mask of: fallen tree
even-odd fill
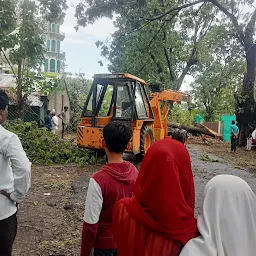
[[[176,123],[173,123],[169,122],[168,124],[169,132],[171,132],[171,130],[176,128],[181,129],[183,129],[190,133],[195,133],[204,134],[214,138],[218,138],[222,135],[216,133],[208,128],[202,125],[194,126],[188,126]]]

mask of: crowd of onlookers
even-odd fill
[[[195,189],[190,157],[186,148],[181,142],[171,139],[166,139],[155,142],[149,149],[145,155],[138,173],[135,167],[130,163],[123,161],[122,155],[132,136],[132,131],[130,127],[121,122],[115,121],[104,127],[103,132],[106,153],[108,157],[108,163],[98,172],[93,175],[90,181],[87,194],[82,235],[81,256],[115,256],[179,256],[253,256],[256,252],[256,196],[246,182],[238,177],[230,175],[219,175],[210,180],[206,185],[197,220],[194,215],[195,201]],[[239,130],[233,127],[231,131],[231,136],[238,135]]]
[[[246,182],[238,177],[230,175],[217,175],[206,184],[197,220],[194,213],[195,203],[195,194],[194,181],[190,157],[186,147],[181,142],[169,138],[155,142],[147,151],[141,164],[140,173],[133,164],[123,160],[123,154],[132,137],[132,129],[130,125],[119,121],[112,121],[103,128],[104,145],[108,161],[98,172],[94,173],[90,180],[87,193],[82,231],[81,256],[179,256],[256,256],[256,196]],[[17,136],[3,128],[1,124],[5,122],[8,112],[8,97],[4,92],[0,91],[0,190],[0,256],[11,256],[12,246],[17,230],[17,205],[23,201],[30,186],[30,171],[31,165]],[[231,133],[237,134],[238,130],[234,128]],[[52,111],[51,120],[55,116]]]
[[[55,109],[49,110],[46,111],[46,116],[44,122],[44,127],[46,128],[54,134],[55,134],[58,132],[59,128],[59,122],[58,118],[60,118],[62,122],[62,138],[64,138],[64,134],[66,129],[67,121],[67,115],[68,107],[66,106],[64,106],[64,110],[57,116],[56,115]]]
[[[246,142],[246,150],[248,151],[252,150],[252,146],[255,145],[256,145],[256,123],[254,122],[250,123],[248,123],[248,136]],[[231,143],[231,151],[229,152],[236,152],[236,148],[238,143],[239,131],[238,124],[237,122],[233,120],[231,124],[231,128],[230,129],[231,135],[230,139]]]

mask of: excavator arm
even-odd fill
[[[155,92],[151,93],[149,99],[150,97],[150,102],[154,115],[154,123],[155,139],[158,140],[162,138],[164,138],[168,136],[168,119],[169,107],[168,102],[175,102],[179,104],[182,102],[186,102],[190,103],[192,99],[192,97],[188,94],[182,92],[169,90],[163,90],[165,91]],[[161,110],[161,106],[160,103],[164,101],[163,112],[162,114]]]

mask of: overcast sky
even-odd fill
[[[66,13],[66,15],[64,23],[61,27],[61,31],[65,32],[65,39],[62,43],[61,48],[66,54],[66,63],[67,67],[65,71],[75,73],[83,72],[87,78],[92,78],[93,74],[98,73],[108,72],[106,62],[102,68],[98,63],[98,61],[103,59],[100,56],[100,50],[96,47],[95,43],[98,39],[103,41],[109,37],[111,33],[113,33],[115,29],[113,23],[110,19],[102,19],[96,22],[92,25],[90,25],[85,28],[80,27],[77,33],[74,28],[76,25],[76,18],[74,17],[75,11],[74,7],[80,0],[68,0],[69,8]]]

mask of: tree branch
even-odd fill
[[[142,29],[151,23],[153,20],[146,20],[148,21],[137,28],[130,30],[132,31],[127,32],[126,36],[127,35],[132,34],[132,33],[140,31]],[[164,22],[168,22],[167,21],[169,22],[172,21],[179,12],[181,10],[177,10],[169,19],[165,19]]]
[[[252,15],[250,20],[247,25],[245,30],[245,34],[246,44],[250,44],[249,45],[253,44],[253,36],[255,28],[256,18],[256,8]]]
[[[168,55],[168,52],[165,46],[164,48],[164,52],[168,67],[169,71],[170,79],[173,83],[175,80],[175,75],[172,68],[171,62]]]
[[[185,4],[181,6],[173,8],[162,14],[154,17],[153,18],[149,18],[146,20],[150,21],[153,21],[158,20],[164,17],[174,11],[179,11],[185,8],[201,3],[205,2],[205,0],[198,0],[192,3]]]
[[[195,55],[196,55],[196,45],[194,45],[194,46],[188,61],[187,62],[185,67],[182,73],[176,82],[174,86],[175,91],[176,90],[179,90],[185,77],[187,74],[190,68],[197,63],[197,59]]]
[[[184,69],[174,85],[174,89],[177,90],[179,90],[185,77],[189,71],[190,68],[198,62],[197,55],[197,45],[200,40],[202,40],[205,35],[206,34],[201,34],[199,39],[197,41],[197,36],[199,29],[199,25],[200,27],[201,20],[200,19],[195,22],[195,28],[192,43],[193,43],[193,47],[191,53]],[[201,8],[200,6],[199,10],[200,12],[200,8]],[[203,26],[205,25],[204,23]]]
[[[237,31],[237,34],[238,38],[242,44],[243,46],[246,42],[246,39],[242,29],[238,22],[237,18],[231,13],[222,5],[216,0],[206,0],[214,5],[225,14],[230,19],[234,26]]]
[[[148,51],[148,49],[149,49],[151,45],[154,41],[158,35],[161,31],[165,23],[166,22],[163,22],[160,27],[159,29],[152,38],[149,43],[146,47],[141,49],[140,47],[140,49],[136,49],[136,51]]]

